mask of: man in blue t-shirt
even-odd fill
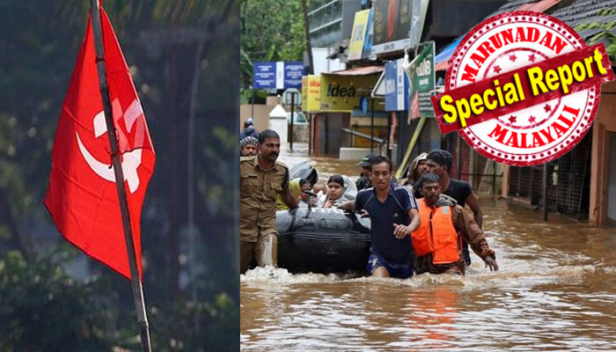
[[[370,176],[373,187],[359,192],[354,202],[349,202],[342,205],[341,209],[358,211],[363,213],[371,218],[371,245],[369,261],[366,269],[371,276],[404,278],[412,277],[413,271],[413,250],[411,240],[408,236],[420,226],[420,221],[415,200],[407,189],[400,187],[392,186],[390,182],[392,177],[392,163],[386,156],[378,155],[371,159],[371,172]]]

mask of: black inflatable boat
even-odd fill
[[[278,265],[294,273],[312,272],[317,273],[342,273],[352,271],[364,271],[368,260],[371,241],[370,232],[370,220],[351,213],[346,213],[341,210],[316,208],[300,208],[295,210],[285,211],[278,211],[276,215],[279,234],[278,253]],[[318,180],[317,170],[308,162],[301,162],[290,169],[291,179],[298,178],[307,179],[313,187]]]
[[[370,233],[370,219],[360,218],[359,214],[350,214],[336,209],[304,208],[277,212],[277,222],[279,233],[278,256],[278,265],[294,273],[310,272],[321,273],[338,273],[352,271],[364,271],[368,260],[371,240]]]

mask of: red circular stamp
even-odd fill
[[[473,28],[462,40],[451,58],[451,63],[446,75],[444,93],[431,98],[442,133],[448,133],[457,130],[467,143],[483,155],[498,162],[519,166],[528,166],[541,164],[557,158],[572,149],[584,136],[592,124],[599,102],[601,84],[614,79],[609,59],[602,44],[589,47],[577,33],[561,21],[548,15],[525,11],[517,11],[491,17]]]

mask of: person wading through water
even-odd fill
[[[356,187],[358,191],[372,187],[370,179],[371,170],[370,169],[371,163],[371,159],[378,155],[373,153],[367,153],[357,165],[361,167],[361,172],[359,177],[356,182]]]
[[[407,187],[414,194],[414,184],[418,182],[422,175],[428,172],[426,163],[428,153],[421,153],[411,162],[406,172],[406,179],[401,179],[400,182],[403,187]]]
[[[453,159],[451,154],[444,150],[433,150],[427,156],[427,160],[426,165],[429,173],[439,176],[442,193],[453,198],[463,208],[467,203],[473,213],[475,222],[481,229],[483,224],[483,213],[478,201],[473,192],[471,185],[465,182],[455,179],[450,178],[450,174],[453,163]],[[467,243],[463,240],[463,256],[467,265],[471,264],[470,254]],[[417,187],[415,187],[415,192],[414,194],[416,198],[422,198],[418,192]]]
[[[463,275],[465,271],[465,265],[461,255],[461,242],[462,238],[468,243],[476,254],[484,260],[486,266],[497,272],[499,268],[495,259],[495,253],[489,246],[482,231],[473,219],[458,205],[449,197],[441,195],[441,189],[440,178],[433,174],[425,174],[418,183],[418,189],[424,196],[418,201],[421,226],[411,234],[412,244],[416,255],[415,270],[418,274],[428,272],[433,274],[452,273]]]
[[[240,267],[241,273],[245,273],[254,259],[259,266],[272,265],[277,267],[277,249],[278,233],[276,221],[276,195],[280,193],[282,201],[291,209],[297,208],[297,197],[293,196],[289,190],[289,170],[285,165],[277,161],[280,150],[280,137],[274,130],[265,130],[259,135],[258,152],[256,156],[240,157],[240,252]]]
[[[420,222],[417,210],[417,205],[412,195],[407,189],[391,185],[392,171],[392,163],[386,156],[378,155],[371,159],[371,181],[373,188],[358,192],[355,202],[348,202],[340,206],[339,209],[362,212],[371,219],[371,242],[370,255],[366,269],[371,276],[386,277],[394,277],[404,279],[413,276],[413,251],[410,239],[406,237],[419,228]]]

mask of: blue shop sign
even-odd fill
[[[385,75],[384,79],[385,89],[385,111],[401,111],[408,110],[409,101],[408,100],[408,96],[409,84],[408,79],[402,67],[403,59],[398,60],[385,63]]]

